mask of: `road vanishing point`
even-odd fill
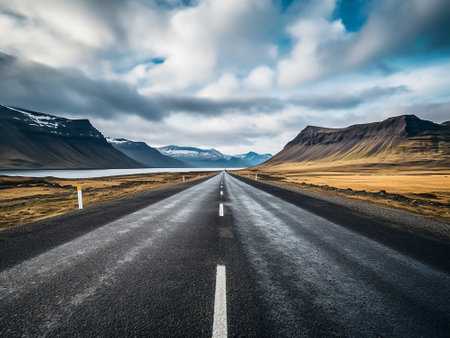
[[[397,230],[403,223],[436,222],[401,212],[350,202],[345,205],[297,191],[235,176],[223,172],[212,177],[191,181],[96,205],[74,212],[0,232],[0,337],[331,337],[448,337],[450,318],[450,279],[449,246]]]

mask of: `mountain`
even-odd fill
[[[81,168],[133,168],[142,167],[143,165],[128,157],[110,145],[103,136],[87,119],[73,120],[42,113],[0,105],[0,168],[7,169],[52,169]]]
[[[249,152],[245,154],[236,155],[232,155],[242,160],[247,163],[247,166],[253,166],[258,165],[266,161],[272,157],[272,155],[267,153],[268,154],[260,154],[253,152]]]
[[[232,156],[223,154],[215,149],[203,149],[192,147],[182,147],[174,145],[163,147],[157,149],[163,154],[185,162],[195,167],[228,168],[241,168],[253,166],[256,162],[260,163],[267,158],[270,154],[261,155],[251,152],[247,154]]]
[[[167,168],[174,168],[172,167],[184,168],[191,167],[186,163],[171,157],[164,155],[154,148],[150,147],[144,142],[136,142],[121,138],[118,139],[114,138],[107,138],[107,141],[115,148],[134,160],[143,164],[148,167]]]
[[[450,127],[448,123],[438,124],[430,121],[422,120],[413,115],[404,115],[396,117],[389,118],[384,121],[350,126],[346,128],[338,129],[308,126],[303,130],[277,154],[264,164],[271,165],[288,162],[309,162],[318,161],[325,162],[329,161],[374,159],[406,164],[416,162],[432,161],[437,164],[449,166],[450,162]]]
[[[182,161],[194,167],[213,168],[235,168],[248,167],[247,163],[238,158],[226,155],[223,154],[215,149],[203,149],[192,147],[182,147],[173,145],[157,148],[162,154]]]

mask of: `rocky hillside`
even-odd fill
[[[443,164],[450,163],[450,125],[446,123],[439,124],[420,119],[413,115],[405,115],[386,119],[385,121],[356,125],[345,128],[337,129],[309,126],[304,129],[277,154],[265,163],[270,165],[288,162],[335,161],[340,160],[377,159],[392,157],[392,159],[414,162],[431,160]]]

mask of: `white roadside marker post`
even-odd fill
[[[78,201],[79,209],[83,209],[82,194],[81,186],[77,186],[78,197]]]
[[[185,182],[185,176],[183,174],[182,180],[183,178],[183,182]]]
[[[258,180],[258,174],[255,174],[255,180]]]

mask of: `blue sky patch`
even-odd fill
[[[153,58],[149,61],[155,64],[163,64],[165,62],[165,58],[160,57],[157,57]]]
[[[359,31],[366,21],[368,14],[368,7],[370,2],[366,0],[340,0],[336,2],[336,7],[333,14],[333,20],[341,19],[347,31],[351,32],[355,32]]]

